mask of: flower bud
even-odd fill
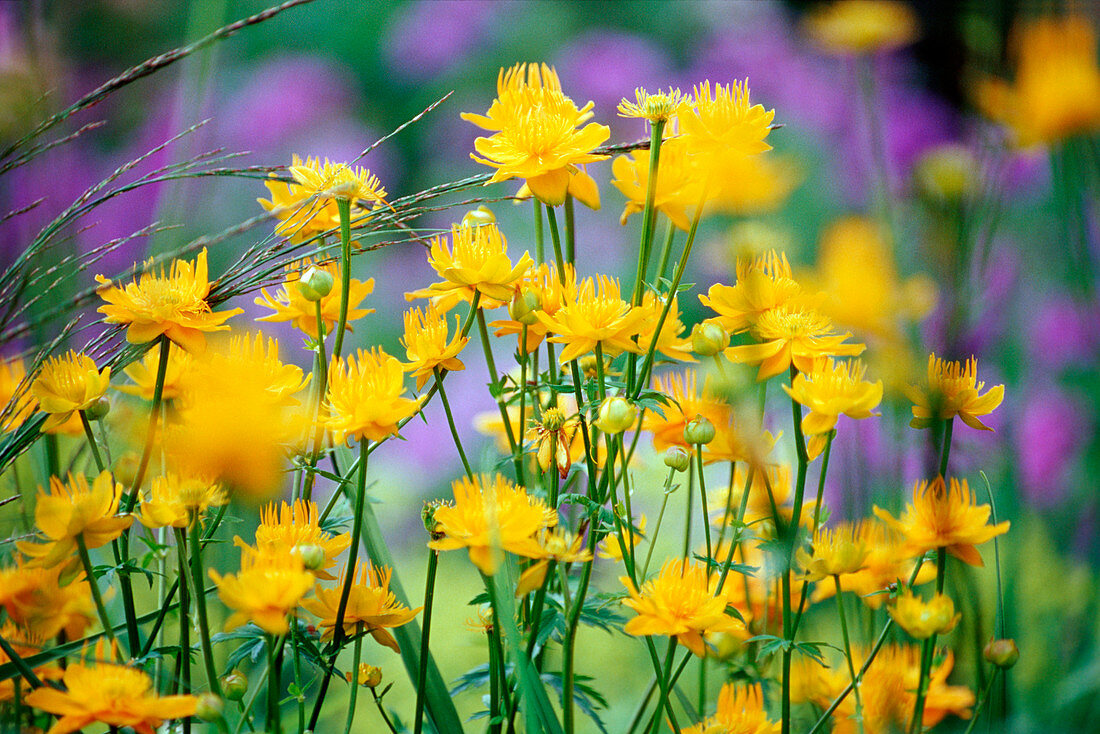
[[[363,662],[359,667],[357,679],[358,684],[372,689],[378,686],[382,680],[382,672],[380,668]],[[351,683],[352,671],[345,672],[345,678]]]
[[[295,555],[297,555],[301,560],[305,569],[311,571],[320,570],[324,565],[326,558],[325,551],[321,546],[313,544],[305,544],[301,545],[296,545],[293,550]]]
[[[530,326],[539,322],[536,312],[542,309],[542,299],[536,291],[526,288],[516,290],[508,309],[510,318],[522,324]]]
[[[666,450],[663,461],[666,466],[676,471],[683,472],[687,470],[690,464],[691,455],[683,448],[678,446],[673,446]]]
[[[111,407],[109,400],[105,397],[100,397],[87,408],[84,413],[88,421],[98,421],[103,419],[109,414]]]
[[[940,202],[952,202],[961,200],[972,194],[980,182],[980,166],[973,153],[959,145],[944,145],[935,148],[921,157],[915,166],[914,179],[918,192],[928,199]]]
[[[300,294],[309,302],[316,302],[327,296],[331,292],[334,285],[334,276],[326,270],[312,266],[306,270],[297,283]]]
[[[114,476],[116,481],[126,486],[131,486],[136,476],[140,460],[136,453],[128,451],[124,453],[116,460],[113,471]]]
[[[685,426],[683,435],[686,442],[693,445],[701,445],[710,443],[716,437],[716,429],[712,422],[704,416],[698,415]]]
[[[244,696],[247,691],[249,683],[248,679],[244,673],[238,669],[233,669],[230,673],[220,679],[221,688],[226,699],[233,701],[240,701]]]
[[[475,209],[469,210],[463,217],[461,221],[462,226],[474,227],[489,224],[495,223],[496,219],[494,213],[487,207],[482,205]]]
[[[718,323],[711,321],[707,321],[694,325],[691,334],[693,352],[704,357],[716,356],[729,346],[730,337],[728,332]]]
[[[195,715],[200,719],[206,722],[214,722],[219,720],[223,717],[224,709],[224,701],[215,694],[207,692],[198,696],[195,709]]]
[[[1019,651],[1014,639],[992,639],[985,647],[983,651],[983,655],[986,660],[996,666],[1002,669],[1008,669],[1014,666],[1019,657]]]
[[[613,396],[605,399],[601,404],[595,426],[607,434],[619,434],[633,426],[636,416],[636,407],[623,397]]]

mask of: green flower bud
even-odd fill
[[[530,326],[538,323],[537,311],[541,310],[542,306],[541,298],[537,292],[526,288],[522,288],[516,291],[509,306],[509,316],[515,321]]]
[[[214,722],[219,720],[223,717],[224,709],[224,701],[219,697],[210,692],[199,695],[196,703],[195,714],[197,717],[206,722]]]
[[[613,396],[605,399],[601,404],[595,426],[607,434],[618,434],[632,427],[636,418],[636,407],[623,397]]]
[[[302,561],[304,568],[307,570],[313,571],[321,569],[324,565],[326,557],[324,549],[320,546],[312,544],[294,546],[294,552]]]
[[[463,217],[461,221],[462,226],[467,226],[472,227],[495,223],[496,219],[492,211],[482,204],[477,209],[469,210]]]
[[[914,172],[914,181],[919,192],[928,199],[941,202],[952,202],[961,200],[974,193],[980,181],[981,168],[973,153],[963,146],[950,144],[934,148],[919,159]]]
[[[719,324],[712,321],[698,323],[693,327],[691,335],[692,341],[692,350],[697,354],[704,357],[716,356],[729,346],[730,337],[728,332]]]
[[[233,701],[240,701],[244,696],[247,691],[249,684],[248,679],[244,673],[238,669],[233,669],[230,673],[220,679],[221,688],[226,699]]]
[[[105,397],[99,397],[90,407],[85,410],[85,415],[89,421],[98,421],[103,419],[109,414],[111,407],[109,400]]]
[[[678,446],[673,446],[666,450],[663,461],[666,466],[679,472],[683,472],[687,470],[690,464],[691,455],[683,448]]]
[[[321,268],[310,266],[297,283],[300,294],[308,301],[317,302],[329,294],[334,286],[334,278],[332,274]]]
[[[996,666],[1002,669],[1008,669],[1014,666],[1019,657],[1019,651],[1014,639],[992,639],[985,647],[983,651],[983,655],[986,660]]]
[[[709,443],[715,438],[716,430],[712,422],[704,416],[698,415],[685,426],[683,435],[686,442],[693,445],[704,445]]]

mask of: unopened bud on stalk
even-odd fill
[[[131,486],[136,476],[140,460],[137,454],[133,452],[125,452],[116,460],[113,472],[116,481],[126,486]]]
[[[684,448],[677,446],[673,446],[666,450],[663,461],[666,466],[678,472],[683,472],[687,470],[690,464],[690,455]]]
[[[712,422],[704,416],[698,415],[685,426],[683,435],[686,442],[693,445],[704,445],[709,443],[715,438],[716,430]]]
[[[323,548],[314,544],[306,544],[294,546],[294,552],[301,560],[305,569],[312,571],[318,570],[322,568],[325,562],[325,552]]]
[[[85,416],[90,421],[98,421],[103,419],[109,414],[111,407],[109,400],[105,397],[101,397],[92,403],[90,407],[85,410]]]
[[[693,327],[691,335],[693,352],[704,357],[716,356],[729,346],[730,337],[728,332],[719,323],[707,321],[697,324]]]
[[[607,434],[619,434],[633,426],[636,416],[636,407],[623,397],[613,396],[605,399],[601,404],[595,426]]]
[[[983,651],[983,655],[986,660],[996,666],[1002,669],[1008,669],[1014,666],[1019,657],[1019,651],[1014,639],[992,639],[985,647]]]
[[[537,311],[541,310],[542,306],[541,298],[536,291],[525,288],[521,288],[516,291],[509,306],[509,316],[515,321],[530,326],[538,322]]]
[[[220,697],[208,692],[199,696],[195,708],[195,715],[200,719],[206,722],[214,722],[219,720],[223,717],[224,711],[224,702]]]
[[[221,688],[226,699],[233,701],[240,701],[244,696],[247,691],[249,683],[248,679],[244,673],[238,669],[233,669],[230,673],[220,679]]]
[[[474,227],[489,224],[496,223],[496,218],[492,211],[482,204],[477,209],[469,210],[463,217],[461,221],[462,226]]]
[[[319,301],[330,293],[334,285],[334,278],[332,274],[321,268],[311,266],[304,273],[297,284],[300,293],[308,302],[315,302]]]
[[[382,680],[382,672],[380,668],[366,663],[361,663],[357,672],[357,684],[373,689],[378,686]],[[345,673],[345,677],[350,683],[353,674],[351,670]]]

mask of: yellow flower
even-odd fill
[[[748,686],[739,686],[732,683],[725,683],[719,693],[716,713],[698,724],[681,730],[683,734],[774,734],[781,730],[781,724],[768,719],[760,684]]]
[[[860,524],[840,523],[834,528],[820,527],[814,535],[811,554],[800,548],[797,552],[798,561],[809,581],[819,581],[830,576],[855,573],[863,568],[869,552],[864,543]]]
[[[715,284],[709,289],[708,294],[698,296],[701,303],[720,315],[714,320],[733,335],[750,330],[764,313],[786,306],[801,305],[804,299],[800,285],[793,278],[790,265],[784,253],[772,250],[753,259],[738,258],[736,264],[736,285]]]
[[[888,609],[890,616],[912,637],[923,640],[933,635],[946,634],[953,630],[961,617],[961,613],[956,615],[952,599],[941,593],[936,593],[927,601],[915,596],[911,590],[907,590],[892,601]]]
[[[168,527],[185,528],[189,526],[192,515],[199,516],[211,506],[220,506],[228,503],[228,498],[223,488],[217,483],[201,477],[184,475],[170,472],[165,475],[154,478],[150,490],[143,496],[138,518],[143,525],[150,528]]]
[[[359,564],[356,569],[355,580],[351,586],[342,623],[343,632],[346,637],[354,636],[359,625],[379,643],[399,653],[400,648],[396,640],[387,628],[402,626],[412,620],[422,608],[410,609],[398,601],[388,587],[392,571],[389,567],[379,569]],[[343,589],[337,587],[326,589],[318,585],[315,589],[315,599],[307,599],[301,605],[320,619],[319,625],[324,629],[321,639],[333,639]]]
[[[86,410],[104,395],[108,387],[111,371],[109,366],[99,371],[92,358],[85,354],[70,350],[65,356],[47,358],[30,388],[30,393],[38,402],[40,410],[50,415],[39,429],[46,433],[53,432],[72,418],[76,412]]]
[[[815,360],[828,356],[853,356],[864,352],[865,344],[844,344],[850,333],[841,335],[835,334],[830,320],[813,309],[784,307],[762,313],[752,329],[752,333],[761,343],[726,348],[724,355],[734,363],[760,364],[757,380],[762,381],[782,373],[792,366],[803,372],[812,371]]]
[[[99,295],[107,303],[98,309],[104,316],[104,322],[112,324],[128,324],[127,339],[130,343],[143,344],[152,341],[163,334],[188,352],[202,352],[205,348],[205,332],[228,330],[225,320],[244,311],[240,308],[214,313],[206,300],[210,291],[207,264],[207,253],[204,247],[193,263],[174,259],[167,275],[162,267],[159,274],[152,272],[153,260],[147,261],[145,270],[138,280],[120,288],[101,275],[95,277],[101,285]]]
[[[398,433],[398,424],[418,411],[426,396],[413,399],[402,397],[405,391],[403,367],[397,359],[378,348],[374,350],[358,350],[357,355],[337,360],[332,365],[329,373],[328,400],[328,417],[324,422],[327,429],[332,431],[337,442],[343,443],[349,439],[379,441]]]
[[[784,203],[800,182],[800,172],[794,161],[788,157],[749,155],[729,159],[723,174],[713,179],[709,198],[710,204],[715,210],[741,216],[753,216],[775,211]]]
[[[452,226],[450,247],[443,236],[433,238],[430,243],[429,264],[443,280],[433,284],[427,289],[406,294],[407,301],[420,296],[434,298],[439,311],[446,311],[462,300],[471,301],[477,291],[483,295],[479,305],[484,308],[494,308],[510,300],[515,286],[534,263],[526,250],[514,267],[507,253],[507,241],[495,223],[478,225],[458,224]]]
[[[977,369],[976,360],[973,356],[964,364],[960,362],[949,362],[936,358],[934,353],[929,356],[927,387],[911,387],[907,392],[914,404],[912,411],[914,417],[910,423],[913,428],[925,428],[934,424],[936,420],[946,420],[958,417],[971,428],[992,431],[977,418],[989,414],[1002,403],[1004,395],[1004,385],[994,386],[984,394],[979,394],[985,383],[977,381]]]
[[[272,309],[274,313],[256,319],[265,322],[291,322],[293,326],[315,340],[318,336],[317,317],[317,303],[306,299],[298,287],[303,273],[310,267],[318,268],[330,274],[336,283],[340,283],[340,267],[336,260],[321,264],[308,261],[298,261],[287,265],[284,283],[274,295],[262,288],[262,296],[254,300],[254,304]],[[371,309],[358,308],[363,299],[373,291],[375,283],[373,277],[364,282],[351,278],[349,287],[347,320],[351,322],[375,311]],[[341,294],[339,288],[334,288],[320,299],[321,315],[327,334],[332,332],[339,318]]]
[[[308,157],[304,163],[295,156],[289,170],[298,187],[296,193],[300,196],[322,199],[345,199],[356,205],[364,202],[376,205],[383,203],[387,194],[377,178],[366,169],[330,161],[326,158],[323,164],[317,159]]]
[[[691,218],[689,214],[700,204],[703,184],[683,137],[670,137],[661,144],[657,181],[654,199],[654,209],[664,214],[675,226],[684,231],[689,231]],[[620,220],[624,226],[630,216],[644,211],[649,181],[649,150],[637,150],[615,158],[612,164],[612,184],[628,199]]]
[[[889,598],[885,592],[892,586],[906,581],[911,577],[916,561],[912,559],[912,553],[905,547],[903,538],[881,522],[866,521],[858,524],[859,538],[867,552],[861,569],[853,573],[847,573],[840,576],[841,589],[856,594],[869,608],[878,609]],[[921,585],[935,578],[935,567],[933,563],[922,562],[922,566],[914,581],[914,585]],[[835,593],[835,585],[830,583],[816,585],[811,600],[816,602],[832,597]]]
[[[576,291],[576,275],[573,266],[567,263],[564,267],[564,278],[559,278],[556,266],[543,263],[536,267],[532,267],[516,287],[520,293],[532,293],[537,299],[540,307],[533,310],[527,315],[534,316],[534,322],[527,325],[527,343],[518,347],[527,355],[542,343],[548,332],[547,327],[537,319],[537,312],[542,312],[549,316],[555,315],[565,302],[567,295]],[[522,340],[524,324],[513,318],[491,322],[489,325],[496,328],[495,335],[500,336],[515,334]]]
[[[540,420],[532,419],[530,426],[526,433],[526,438],[534,442],[536,459],[540,468],[545,472],[554,466],[563,480],[567,477],[571,464],[584,458],[583,436],[579,433],[580,423],[576,417],[569,418],[561,408],[552,407],[543,410]]]
[[[464,113],[462,118],[494,133],[490,138],[480,137],[475,140],[474,160],[497,169],[489,183],[521,177],[535,196],[548,205],[562,205],[568,192],[581,194],[582,201],[591,199],[590,191],[569,191],[577,187],[591,189],[594,182],[576,167],[607,158],[591,152],[611,136],[608,126],[593,123],[577,128],[592,117],[592,102],[579,109],[569,97],[564,95],[556,72],[548,65],[518,64],[506,71],[502,69],[498,78],[498,96],[484,116]]]
[[[887,51],[905,46],[915,41],[919,34],[917,17],[906,3],[889,0],[839,0],[830,4],[819,6],[805,16],[804,29],[824,51],[834,54],[866,54],[878,51]]]
[[[673,117],[680,106],[682,94],[679,89],[670,87],[667,93],[659,91],[653,94],[648,93],[644,88],[636,88],[634,103],[623,97],[617,109],[619,116],[627,118],[644,118],[650,122],[667,121]]]
[[[17,562],[14,567],[0,569],[0,606],[6,610],[9,619],[34,636],[46,640],[54,639],[61,631],[70,639],[80,639],[97,614],[88,582],[82,577],[61,585],[61,575],[65,568],[59,565],[49,569]]]
[[[32,564],[49,568],[70,560],[77,549],[76,537],[81,535],[88,549],[100,547],[120,536],[134,521],[130,515],[116,516],[123,491],[122,485],[115,482],[110,472],[104,471],[97,476],[90,487],[84,473],[69,474],[67,485],[57,476],[50,477],[50,488],[48,493],[40,488],[35,507],[35,523],[39,531],[47,540],[43,544],[21,541],[15,543],[20,552],[33,559]]]
[[[866,369],[860,359],[840,362],[827,358],[814,365],[815,369],[808,373],[800,373],[795,376],[790,387],[783,385],[783,389],[796,401],[811,410],[802,420],[801,426],[805,435],[812,438],[808,447],[811,458],[815,458],[824,447],[824,436],[835,428],[839,415],[843,414],[854,419],[863,419],[875,415],[874,410],[882,400],[883,385],[881,380],[871,383],[863,379]]]
[[[124,374],[136,384],[115,387],[120,391],[151,401],[154,396],[160,356],[160,349],[148,349],[140,361],[132,363],[124,369]],[[170,346],[162,392],[162,400],[169,401],[180,397],[187,375],[193,364],[192,356],[174,343]]]
[[[682,336],[686,328],[681,321],[677,298],[673,297],[672,304],[669,310],[659,336],[656,339],[656,351],[671,360],[685,362],[696,362],[695,358],[692,354],[692,342],[690,336]],[[641,306],[642,310],[648,312],[648,317],[642,321],[642,328],[638,336],[638,344],[641,349],[647,351],[654,340],[654,333],[665,303],[664,299],[660,299],[651,291],[646,291]]]
[[[0,360],[0,432],[13,431],[23,424],[35,411],[37,403],[25,382],[26,370],[22,359],[15,358],[10,360]]]
[[[557,514],[538,499],[530,496],[523,487],[516,486],[499,474],[494,477],[479,475],[472,480],[464,478],[453,481],[454,505],[440,505],[435,511],[436,533],[442,534],[441,538],[429,542],[428,547],[437,550],[452,550],[465,547],[469,550],[470,559],[484,574],[493,575],[502,560],[504,551],[531,558],[542,558],[543,552],[536,537],[539,531],[557,524]]]
[[[260,551],[273,553],[291,551],[297,548],[316,546],[323,551],[324,559],[317,569],[309,569],[318,578],[333,581],[334,577],[325,570],[336,564],[336,557],[350,546],[350,533],[334,535],[322,530],[319,523],[319,515],[316,503],[298,499],[291,506],[282,501],[277,508],[273,502],[261,509],[260,523],[255,532],[256,546]]]
[[[70,664],[63,674],[64,691],[43,685],[26,695],[25,704],[59,717],[46,734],[63,734],[78,731],[94,723],[106,724],[112,728],[129,727],[140,734],[152,734],[167,720],[178,720],[194,715],[198,699],[191,695],[158,696],[149,675],[139,669],[121,665],[89,662]],[[112,655],[101,642],[96,646],[94,658],[101,660]]]
[[[706,170],[705,178],[712,182],[718,181],[729,165],[743,157],[771,150],[771,146],[765,141],[775,114],[774,110],[766,111],[762,105],[751,105],[747,80],[726,85],[716,84],[712,92],[709,80],[693,88],[693,98],[684,102],[678,113],[681,134],[689,151]]]
[[[619,561],[623,561],[623,549],[616,533],[611,533],[599,544],[598,557]],[[647,523],[647,516],[643,513],[636,524],[636,529],[628,526],[624,528],[623,539],[627,545],[633,544],[635,548],[644,540]]]
[[[766,464],[753,470],[751,484],[748,488],[749,495],[745,502],[745,513],[743,521],[746,525],[756,526],[758,534],[762,532],[761,521],[771,521],[774,517],[772,506],[773,499],[780,514],[789,520],[792,510],[788,503],[791,498],[791,467],[787,464]],[[710,497],[713,522],[723,523],[736,518],[741,506],[748,479],[748,468],[740,462],[735,468],[730,484]]]
[[[40,652],[44,649],[43,638],[27,632],[8,619],[0,630],[0,634],[19,657],[24,659]],[[24,699],[28,690],[21,676],[16,676],[0,682],[0,703],[6,703],[14,699],[18,688],[20,700]],[[45,681],[56,681],[62,677],[63,671],[54,663],[33,668],[38,678]],[[0,665],[4,665],[13,661],[6,652],[0,649]]]
[[[700,564],[679,559],[671,559],[665,562],[657,576],[645,582],[639,591],[627,577],[621,578],[631,597],[621,603],[637,612],[637,616],[627,622],[623,632],[637,636],[658,635],[673,636],[697,656],[703,657],[706,650],[704,636],[721,632],[736,632],[743,629],[743,623],[725,614],[726,600],[713,595],[706,567]]]
[[[541,323],[554,334],[548,341],[566,344],[559,357],[560,362],[565,363],[593,351],[598,342],[606,356],[612,357],[624,351],[640,353],[644,350],[632,338],[639,335],[649,312],[634,308],[620,297],[619,281],[600,274],[596,279],[586,278],[579,283],[575,292],[566,295],[566,303],[552,316],[541,312],[537,314]]]
[[[425,311],[415,308],[405,312],[404,319],[404,336],[402,340],[409,363],[406,368],[417,378],[416,391],[421,390],[436,368],[451,371],[460,371],[465,369],[464,364],[456,357],[470,339],[460,336],[461,318],[457,319],[455,337],[448,342],[448,328],[446,316],[430,304]]]
[[[1078,134],[1090,134],[1100,128],[1100,68],[1096,58],[1097,38],[1090,21],[1083,15],[1070,15],[1063,17],[1044,17],[1033,20],[1016,29],[1010,52],[1017,64],[1014,83],[990,79],[980,83],[977,92],[978,106],[992,118],[1009,126],[1013,131],[1016,143],[1021,146],[1057,142]]]
[[[263,333],[258,332],[253,335],[247,332],[230,338],[228,350],[225,354],[218,352],[210,355],[208,367],[219,368],[225,363],[227,369],[231,369],[235,366],[246,369],[253,381],[263,386],[277,405],[293,406],[300,404],[294,395],[304,389],[310,380],[311,375],[304,375],[302,369],[296,365],[283,363],[279,357],[278,341],[268,336],[265,342]]]
[[[314,584],[314,576],[304,569],[302,560],[287,549],[266,552],[249,547],[237,537],[236,542],[242,549],[240,572],[223,577],[211,568],[208,574],[218,587],[219,597],[234,612],[226,621],[225,629],[229,630],[251,621],[272,635],[286,634],[289,630],[287,616],[293,612]]]
[[[545,529],[539,532],[537,541],[542,550],[543,558],[523,571],[518,581],[514,596],[521,597],[539,588],[544,583],[550,560],[562,563],[583,563],[593,560],[593,555],[585,546],[585,538],[560,528],[552,530]]]
[[[982,566],[983,562],[976,546],[1008,531],[1010,523],[1005,521],[995,525],[986,525],[992,510],[989,505],[976,505],[966,479],[959,480],[951,478],[949,491],[941,476],[930,482],[919,482],[915,485],[913,504],[907,504],[905,513],[898,519],[876,506],[873,513],[906,538],[908,548],[914,553],[943,548],[969,565]]]

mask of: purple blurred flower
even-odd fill
[[[1081,450],[1091,439],[1093,426],[1081,407],[1080,402],[1056,387],[1040,387],[1029,396],[1021,413],[1016,442],[1020,462],[1021,484],[1027,499],[1037,507],[1049,507],[1057,504],[1066,497],[1070,489],[1068,480],[1071,466]]]
[[[1095,303],[1086,304],[1075,301],[1067,295],[1056,295],[1046,300],[1033,312],[1027,325],[1029,352],[1031,363],[1036,371],[1057,372],[1069,365],[1090,363],[1095,359],[1100,343],[1100,311]]]
[[[445,73],[460,65],[470,53],[487,37],[500,3],[492,0],[421,0],[406,4],[395,13],[383,44],[383,53],[386,58],[387,68],[393,73],[410,81],[417,81]]]

